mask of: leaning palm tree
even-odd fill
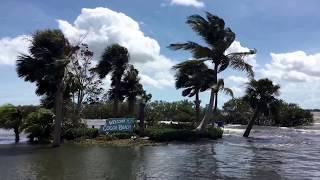
[[[251,80],[248,84],[248,86],[246,90],[246,95],[244,96],[244,100],[248,102],[250,104],[251,108],[255,111],[253,116],[250,121],[243,135],[244,137],[248,137],[256,119],[258,118],[261,113],[268,115],[270,110],[272,110],[272,106],[277,103],[278,100],[275,97],[279,95],[279,91],[280,87],[279,85],[274,85],[272,81],[268,79],[261,79],[257,81],[255,80]]]
[[[191,97],[195,96],[195,102],[194,100],[195,105],[196,115],[196,121],[199,122],[200,118],[200,104],[201,102],[199,98],[199,93],[207,90],[213,86],[214,82],[214,75],[213,70],[209,69],[207,65],[204,62],[196,60],[190,60],[177,64],[172,68],[176,70],[175,79],[176,80],[175,85],[177,89],[183,89],[182,94],[182,96],[187,97],[185,96]]]
[[[96,68],[95,68],[98,73],[100,76],[100,78],[105,78],[110,72],[111,74],[111,88],[109,91],[110,96],[114,103],[113,106],[113,111],[114,115],[118,115],[118,108],[119,100],[120,102],[123,98],[123,92],[121,91],[122,87],[121,86],[122,78],[128,63],[129,59],[129,54],[127,48],[123,47],[118,44],[114,44],[108,47],[107,47],[103,53],[102,57]]]
[[[136,100],[137,96],[142,95],[143,93],[143,87],[141,83],[140,82],[140,78],[138,77],[139,71],[136,69],[135,69],[133,65],[130,65],[124,76],[123,81],[123,90],[128,102],[128,111],[131,116],[134,111],[134,107]]]
[[[205,42],[207,46],[204,46],[197,43],[189,41],[185,43],[180,43],[172,44],[168,47],[173,50],[186,50],[190,51],[195,59],[203,61],[210,61],[213,65],[213,73],[215,77],[214,81],[215,85],[218,81],[218,73],[223,71],[230,67],[234,69],[247,72],[249,77],[253,77],[254,73],[253,74],[252,66],[245,61],[245,57],[252,54],[256,53],[255,49],[248,52],[238,52],[227,54],[226,55],[226,51],[235,40],[235,34],[230,28],[226,27],[224,20],[208,12],[206,12],[206,18],[199,15],[195,15],[189,16],[186,23],[190,25],[193,30],[200,35]],[[209,118],[212,113],[214,104],[215,95],[215,91],[211,89],[211,94],[208,107],[204,117],[199,125],[196,130],[202,131],[206,129],[208,124]]]
[[[38,95],[44,95],[50,97],[54,97],[55,101],[54,105],[56,118],[55,116],[54,135],[53,146],[59,146],[61,137],[61,125],[63,118],[63,94],[65,85],[64,80],[66,72],[66,67],[69,62],[68,58],[69,58],[72,52],[72,49],[68,41],[60,30],[46,30],[42,31],[38,31],[33,34],[30,47],[29,48],[29,54],[22,54],[18,56],[17,63],[17,72],[19,77],[24,78],[25,81],[35,82],[37,86],[36,93]]]

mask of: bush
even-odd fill
[[[36,111],[29,114],[26,119],[24,126],[25,132],[28,133],[28,137],[31,142],[33,142],[35,138],[40,142],[48,142],[50,138],[50,137],[53,127],[54,114],[49,110],[47,109],[41,108]]]
[[[67,129],[64,135],[64,138],[68,140],[72,140],[78,138],[83,137],[91,139],[96,138],[99,134],[99,133],[98,129],[90,128],[70,128],[72,129]]]
[[[163,142],[164,141],[193,141],[202,138],[217,139],[222,137],[223,132],[221,129],[213,128],[209,128],[207,132],[203,132],[201,133],[196,131],[185,129],[162,128],[161,128],[154,128],[150,129],[147,129],[146,132],[147,136],[149,136],[151,140]]]

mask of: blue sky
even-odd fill
[[[16,76],[14,63],[17,52],[23,52],[26,47],[20,47],[21,35],[29,35],[36,30],[50,28],[60,28],[67,34],[72,30],[82,31],[89,29],[97,23],[103,23],[116,26],[117,30],[133,35],[128,36],[131,42],[126,42],[119,33],[112,37],[113,33],[107,35],[111,42],[119,41],[130,46],[136,45],[141,47],[132,47],[133,51],[139,51],[136,57],[149,56],[154,65],[159,63],[159,68],[147,70],[151,63],[144,60],[133,60],[141,70],[146,88],[153,94],[153,99],[161,99],[170,101],[182,99],[180,92],[173,87],[169,65],[191,57],[189,53],[171,51],[166,48],[170,43],[179,42],[190,40],[202,42],[199,38],[185,23],[186,17],[193,14],[202,14],[206,11],[216,14],[224,19],[227,25],[236,33],[238,45],[234,45],[230,51],[245,48],[255,48],[259,51],[256,56],[251,58],[250,62],[256,62],[255,68],[257,78],[266,77],[270,78],[282,86],[281,97],[288,101],[297,103],[306,108],[319,108],[320,100],[320,68],[316,66],[320,64],[320,49],[319,45],[320,39],[320,13],[318,9],[320,2],[315,0],[261,0],[257,1],[249,0],[146,0],[70,0],[66,1],[60,0],[53,1],[33,0],[24,1],[20,0],[2,0],[0,8],[0,92],[0,104],[9,102],[16,104],[37,104],[39,99],[34,93],[34,85],[25,82]],[[227,71],[223,76],[226,80],[226,84],[234,90],[237,96],[242,95],[245,87],[243,83],[246,79],[244,74]],[[138,30],[134,27],[127,29],[113,19],[118,17],[128,21],[130,25],[138,24]],[[204,104],[208,101],[208,94],[203,92],[202,97]],[[100,19],[94,18],[95,13],[100,13],[105,18]],[[220,105],[229,98],[222,95]],[[156,50],[159,45],[161,51],[150,50],[153,46]],[[145,41],[137,42],[140,35]],[[82,20],[78,24],[74,23],[77,18]],[[83,8],[92,9],[87,12],[82,11]],[[75,38],[74,34],[69,33],[68,37]],[[105,8],[97,10],[97,6]],[[147,45],[151,43],[151,48]],[[123,13],[125,17],[119,14]]]

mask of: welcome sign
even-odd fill
[[[111,119],[107,119],[105,124],[102,128],[102,131],[106,133],[113,132],[131,132],[133,131],[134,123],[135,118],[109,118]]]

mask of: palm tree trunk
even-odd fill
[[[196,122],[199,122],[200,120],[200,103],[199,96],[199,92],[197,92],[196,95],[195,103],[196,115]]]
[[[119,105],[118,101],[119,103],[117,96],[113,101],[113,112],[114,116],[118,116],[118,103]]]
[[[217,110],[218,98],[218,93],[217,92],[215,93],[215,97],[214,110],[213,108],[214,114]]]
[[[135,100],[133,99],[128,99],[128,112],[131,116],[134,112],[134,108]]]
[[[214,102],[215,98],[215,90],[213,89],[211,89],[211,93],[209,103],[204,117],[198,126],[195,130],[198,131],[202,131],[206,130],[207,126],[213,111]],[[216,85],[218,80],[217,77],[217,70],[218,66],[216,63],[214,69],[215,77],[214,82]]]
[[[253,126],[255,121],[257,118],[259,114],[259,109],[256,109],[256,110],[246,129],[243,135],[243,137],[248,137]]]
[[[207,126],[208,123],[213,111],[213,108],[215,96],[215,92],[212,88],[211,93],[209,104],[208,106],[204,117],[198,126],[195,130],[199,131],[203,131],[206,130]]]
[[[19,132],[20,134],[19,129],[20,128],[14,128],[15,138],[15,143],[18,143],[20,139]]]
[[[63,99],[62,82],[60,82],[57,88],[55,100],[55,112],[56,110],[55,116],[56,114],[54,128],[53,147],[57,147],[60,146],[61,138],[61,125],[63,117]]]
[[[139,133],[142,138],[144,135],[144,129],[145,125],[144,120],[144,115],[145,105],[144,103],[140,103],[139,116],[139,121],[140,119],[139,126]]]

